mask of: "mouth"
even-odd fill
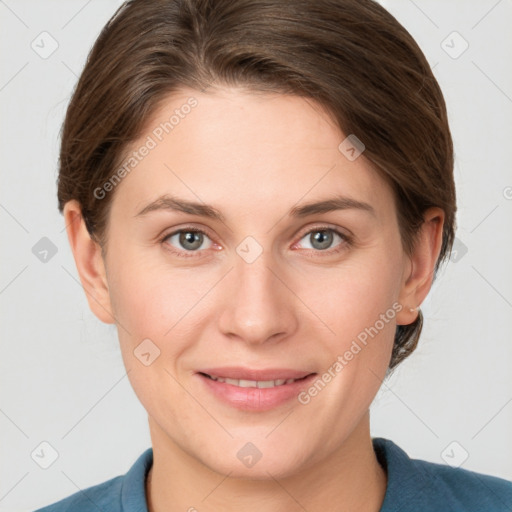
[[[300,392],[312,383],[317,373],[283,369],[254,370],[243,368],[227,368],[204,369],[195,373],[201,382],[204,389],[208,391],[208,395],[224,405],[228,405],[237,409],[247,411],[265,411],[273,409],[297,399]]]
[[[294,383],[306,379],[310,374],[300,378],[277,379],[273,380],[259,380],[237,379],[215,376],[200,372],[198,373],[212,380],[222,383],[224,383],[243,388],[254,388],[267,389]]]

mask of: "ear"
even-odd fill
[[[443,209],[432,207],[427,210],[424,215],[424,221],[418,234],[412,254],[407,257],[407,265],[405,266],[399,301],[404,307],[397,315],[397,325],[407,325],[413,323],[419,314],[417,310],[426,297],[431,288],[434,275],[434,269],[441,249],[443,236],[443,226],[445,217]]]
[[[92,239],[86,227],[81,211],[81,206],[75,199],[66,203],[63,210],[68,238],[82,285],[86,295],[91,311],[102,321],[106,323],[115,323],[111,305],[105,266],[100,245]]]

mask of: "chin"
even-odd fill
[[[258,480],[268,480],[274,478],[285,478],[303,470],[309,457],[303,453],[292,453],[290,447],[297,449],[301,443],[293,443],[287,446],[283,444],[275,445],[261,437],[261,443],[253,436],[254,442],[237,440],[231,443],[232,447],[224,447],[217,445],[217,449],[212,451],[207,458],[202,454],[198,454],[198,460],[212,470],[220,474],[227,475],[231,478]]]

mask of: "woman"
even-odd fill
[[[512,483],[501,478],[413,459],[390,440],[370,437],[369,407],[385,377],[416,348],[422,325],[421,305],[430,290],[436,272],[449,253],[454,237],[456,211],[452,143],[442,93],[420,49],[402,25],[372,0],[305,1],[251,0],[134,0],[121,7],[97,39],[68,108],[62,138],[58,195],[74,257],[91,309],[100,320],[117,325],[123,358],[132,387],[148,413],[152,445],[127,473],[39,510],[108,511],[351,510],[383,512],[402,510],[509,510],[512,505]]]

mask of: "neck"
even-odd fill
[[[326,459],[279,480],[271,477],[261,480],[234,478],[215,472],[181,449],[160,429],[156,423],[149,419],[154,459],[146,484],[146,493],[149,512],[173,512],[178,511],[203,512],[244,510],[248,512],[264,510],[270,512],[349,510],[359,512],[379,512],[386,492],[387,480],[386,472],[379,464],[374,451],[369,431],[369,412],[340,447]]]

